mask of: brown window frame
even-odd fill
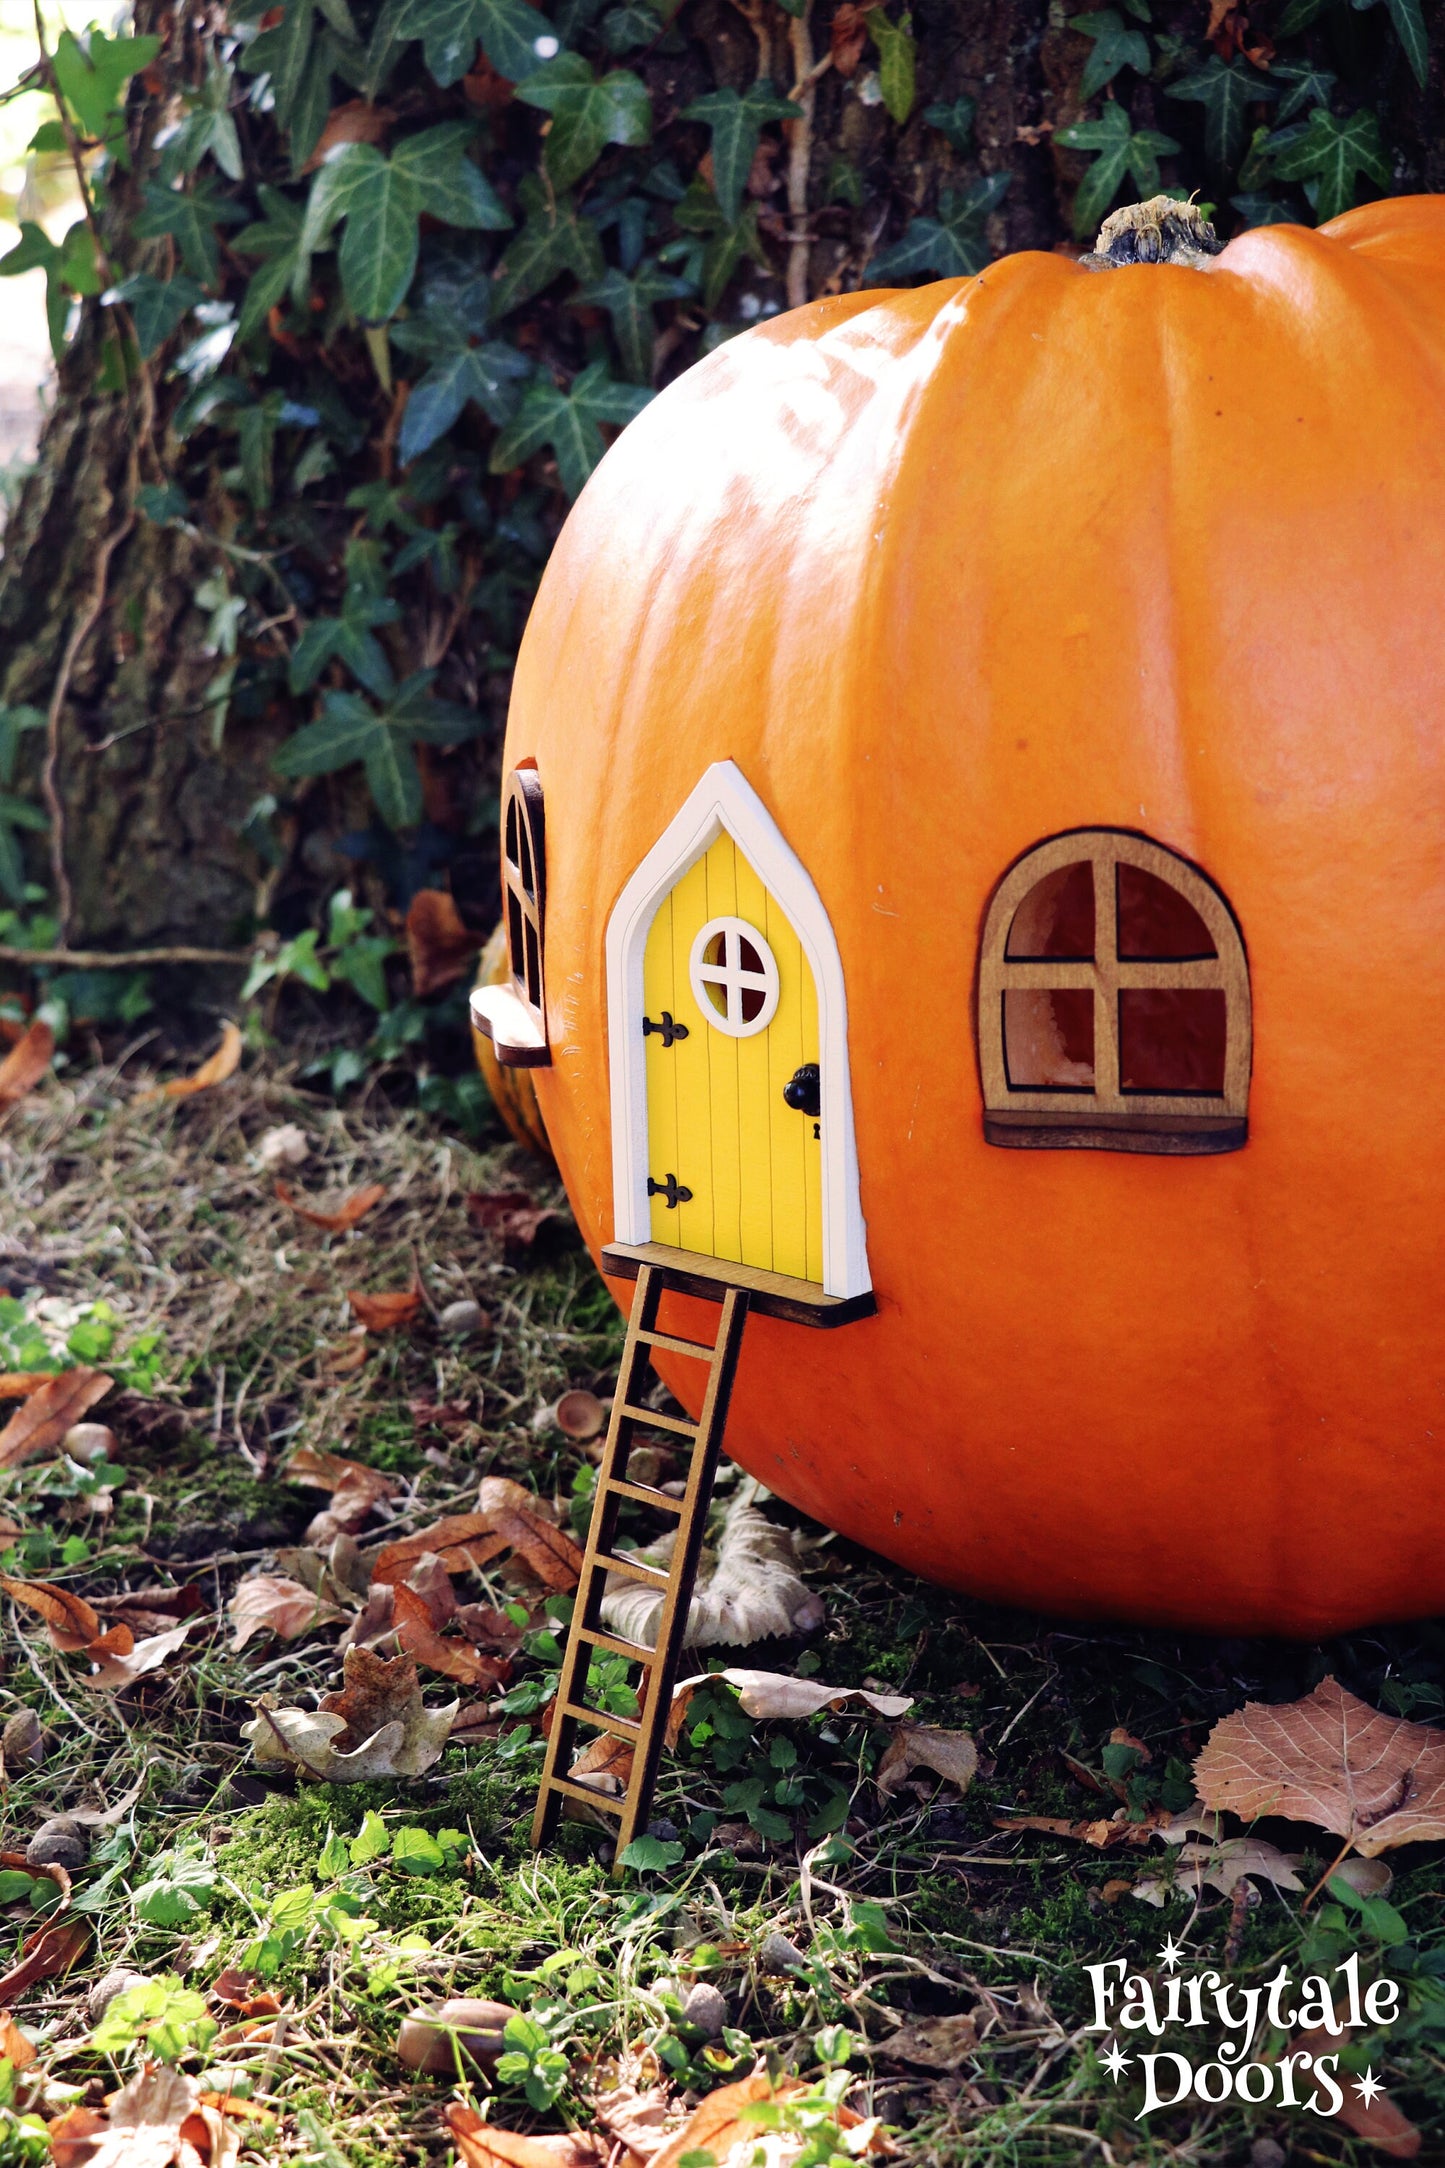
[[[1247,1107],[1252,1053],[1252,1017],[1248,964],[1241,931],[1224,896],[1197,867],[1148,838],[1129,831],[1093,828],[1053,837],[1028,851],[1003,877],[987,909],[980,949],[977,1024],[986,1142],[1011,1148],[1087,1148],[1174,1155],[1228,1152],[1248,1141]],[[1226,998],[1226,1043],[1223,1093],[1170,1095],[1120,1091],[1119,1082],[1119,993],[1136,988],[1221,988]],[[1094,996],[1094,1087],[1014,1089],[1007,1078],[1003,996],[1011,989],[1057,990],[1090,988]],[[1117,931],[1117,866],[1136,865],[1177,890],[1202,918],[1217,951],[1210,959],[1120,960]],[[1095,923],[1094,958],[1016,959],[1005,954],[1012,922],[1025,897],[1049,874],[1085,860],[1093,864]]]
[[[503,907],[513,988],[546,1038],[544,955],[545,893],[545,817],[542,785],[534,764],[523,764],[511,770],[505,780],[501,811],[501,863]]]

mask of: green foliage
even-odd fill
[[[869,272],[870,284],[895,283],[928,271],[939,277],[967,277],[979,272],[990,258],[984,229],[988,215],[1001,203],[1012,181],[1007,173],[979,181],[962,191],[946,190],[940,196],[937,218],[922,216],[914,218],[902,238],[874,259]]]
[[[1141,200],[1159,191],[1160,183],[1159,158],[1180,148],[1175,140],[1155,130],[1132,130],[1125,107],[1111,101],[1097,120],[1079,122],[1057,132],[1056,140],[1065,148],[1094,150],[1097,154],[1075,193],[1074,229],[1081,239],[1096,230],[1128,179],[1132,179]]]
[[[504,2030],[505,2051],[499,2059],[495,2070],[499,2084],[520,2087],[532,2109],[544,2112],[554,2104],[569,2080],[570,2064],[567,2056],[554,2048],[550,2033],[536,2015],[517,2015],[508,2020]]]
[[[866,14],[865,21],[879,58],[879,83],[884,105],[892,119],[901,126],[912,113],[916,92],[916,48],[911,32],[911,16],[906,10],[896,25],[881,7],[872,7]]]
[[[119,2058],[137,2048],[166,2062],[178,2062],[188,2055],[204,2053],[220,2028],[209,2012],[204,1994],[188,1988],[172,1972],[125,1990],[110,2003],[92,2036],[92,2045],[98,2053]]]
[[[138,1918],[152,1925],[175,1930],[191,1926],[209,1912],[217,1883],[214,1868],[206,1854],[183,1846],[160,1856],[152,1863],[150,1877],[132,1891],[132,1903]]]
[[[1086,99],[1098,94],[1126,66],[1146,75],[1152,62],[1148,41],[1138,29],[1127,25],[1115,9],[1102,9],[1070,18],[1070,26],[1093,40],[1093,49],[1085,65],[1080,84],[1080,96]]]
[[[742,95],[730,88],[719,89],[695,100],[684,109],[683,119],[704,122],[710,130],[714,193],[728,225],[735,225],[741,214],[743,192],[766,123],[800,115],[801,108],[778,94],[770,82],[758,81]]]

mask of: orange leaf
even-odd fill
[[[20,2030],[8,2010],[0,2010],[0,2057],[7,2059],[16,2070],[24,2069],[36,2060],[37,2051],[34,2045]]]
[[[51,1372],[29,1373],[0,1373],[0,1400],[23,1399],[48,1383],[55,1374]]]
[[[652,2159],[651,2168],[675,2168],[687,2153],[709,2150],[719,2162],[726,2159],[734,2146],[760,2135],[760,2125],[740,2121],[740,2112],[745,2106],[780,2099],[806,2089],[799,2078],[785,2076],[775,2085],[765,2069],[759,2069],[746,2079],[708,2094],[681,2131]]]
[[[405,1291],[371,1295],[358,1291],[347,1291],[347,1300],[361,1325],[369,1332],[383,1332],[397,1329],[410,1323],[422,1306],[423,1294],[419,1283]]]
[[[466,2168],[600,2168],[605,2156],[594,2140],[579,2132],[536,2137],[510,2132],[483,2119],[474,2109],[454,2101],[442,2112]]]
[[[335,1212],[322,1211],[300,1202],[286,1182],[278,1180],[275,1185],[275,1194],[278,1200],[288,1206],[309,1224],[328,1232],[344,1231],[354,1227],[387,1193],[385,1185],[372,1183],[349,1194]]]
[[[448,892],[423,890],[415,895],[406,915],[406,936],[415,997],[422,999],[466,975],[473,958],[483,945],[481,936],[466,928],[453,898]]]
[[[129,1649],[109,1649],[102,1643],[95,1644],[86,1652],[99,1660],[93,1666],[90,1682],[94,1687],[121,1688],[159,1668],[166,1658],[181,1647],[191,1629],[199,1622],[192,1617],[167,1630],[136,1641],[123,1625],[112,1629],[112,1633],[125,1636],[133,1643]],[[104,1641],[109,1642],[112,1635],[106,1635]]]
[[[395,1584],[405,1578],[418,1558],[428,1553],[438,1554],[451,1572],[464,1572],[469,1566],[485,1564],[508,1547],[505,1540],[496,1534],[494,1515],[487,1513],[450,1516],[413,1535],[382,1546],[373,1564],[373,1583]]]
[[[239,1066],[243,1044],[242,1034],[234,1023],[228,1022],[223,1027],[221,1043],[217,1051],[188,1078],[173,1079],[164,1085],[137,1094],[138,1103],[163,1098],[184,1098],[224,1083],[233,1075]]]
[[[0,1574],[0,1587],[19,1604],[44,1620],[51,1644],[63,1653],[74,1653],[87,1648],[101,1636],[101,1619],[88,1603],[70,1591],[51,1584],[29,1583]]]
[[[50,1026],[42,1020],[31,1024],[0,1065],[0,1111],[4,1111],[28,1093],[47,1072],[54,1052],[54,1036]]]
[[[0,1468],[10,1468],[56,1449],[67,1433],[110,1388],[113,1381],[108,1374],[89,1368],[76,1368],[48,1377],[24,1402],[0,1432]]]
[[[437,1632],[423,1596],[403,1582],[395,1584],[395,1620],[400,1646],[428,1669],[463,1684],[474,1686],[497,1686],[510,1676],[510,1666],[504,1661],[484,1654],[469,1643]]]
[[[376,144],[384,141],[396,116],[390,109],[375,105],[364,99],[355,99],[331,109],[311,155],[301,169],[303,175],[311,173],[324,163],[330,151],[342,144],[356,142]]]
[[[89,1929],[81,1920],[67,1919],[42,1926],[25,1941],[19,1962],[0,1978],[0,2000],[7,2006],[39,1981],[62,1974],[73,1965],[88,1945]]]

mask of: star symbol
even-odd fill
[[[1111,2042],[1109,2051],[1100,2058],[1101,2063],[1110,2073],[1116,2084],[1124,2070],[1130,2066],[1131,2058],[1123,2054],[1118,2042]]]
[[[1157,1954],[1167,1970],[1172,1973],[1185,1953],[1183,1944],[1176,1944],[1171,1934],[1166,1936],[1166,1942]]]
[[[1368,2067],[1364,2076],[1355,2082],[1353,2088],[1367,2107],[1371,2106],[1376,2096],[1383,2093],[1384,2089]]]

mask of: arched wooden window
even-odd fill
[[[508,772],[502,796],[501,857],[503,907],[512,983],[510,987],[481,987],[472,994],[471,1011],[474,1024],[491,1038],[499,1061],[506,1066],[549,1066],[544,979],[545,845],[543,789],[534,763],[526,762]]]
[[[987,1141],[1003,1146],[1082,1147],[1161,1153],[1214,1153],[1236,1149],[1246,1142],[1252,1031],[1248,969],[1240,931],[1221,893],[1190,864],[1145,838],[1119,831],[1085,830],[1053,838],[1027,854],[1004,877],[987,911],[980,962],[978,1032]]]

